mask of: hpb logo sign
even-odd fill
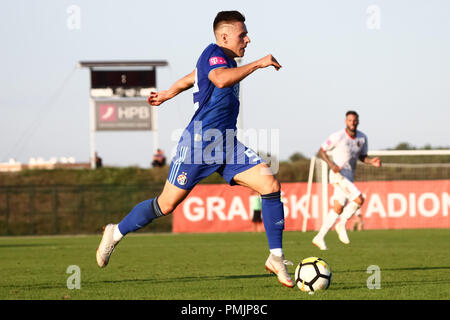
[[[109,130],[153,130],[152,121],[153,117],[152,110],[145,100],[121,101],[119,100],[113,101],[95,100],[96,118],[96,131]]]
[[[113,122],[117,121],[117,107],[113,104],[101,104],[99,107],[100,117],[99,121],[102,122]]]

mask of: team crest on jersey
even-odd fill
[[[357,146],[360,147],[361,147],[361,141],[357,141]]]
[[[177,177],[177,181],[179,185],[185,185],[187,182],[187,174],[185,172],[181,172],[183,173],[181,174]]]

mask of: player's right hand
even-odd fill
[[[167,96],[167,92],[165,91],[160,91],[158,92],[151,92],[147,100],[150,105],[153,106],[158,106],[168,99],[165,97]]]
[[[336,173],[339,173],[341,169],[340,167],[335,164],[334,164],[331,166],[331,170]]]

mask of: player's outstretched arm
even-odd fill
[[[270,54],[260,59],[246,65],[235,68],[219,68],[212,70],[209,74],[209,79],[215,86],[219,88],[229,87],[239,82],[258,69],[273,66],[277,71],[282,67],[275,58]]]
[[[160,91],[156,92],[151,92],[148,99],[148,103],[153,106],[158,106],[164,102],[174,97],[180,93],[192,87],[193,87],[195,79],[195,69],[194,71],[182,78],[177,81],[167,90]]]

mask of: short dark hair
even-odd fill
[[[235,11],[220,11],[216,16],[214,20],[213,26],[213,30],[216,31],[217,26],[222,22],[245,22],[245,16],[240,13],[241,12]]]
[[[352,110],[350,110],[346,112],[346,117],[349,115],[353,115],[357,117],[359,120],[359,116],[357,112]]]

